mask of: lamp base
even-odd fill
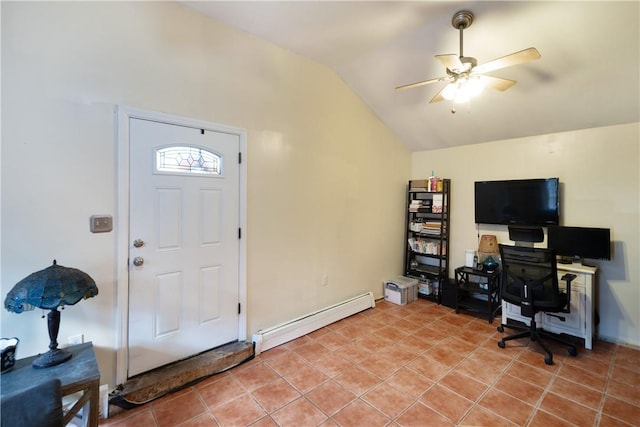
[[[55,348],[41,355],[32,362],[32,366],[35,368],[45,368],[57,365],[65,362],[71,358],[72,354],[64,350]]]

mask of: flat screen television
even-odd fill
[[[546,226],[559,224],[559,178],[542,178],[540,179],[506,180],[496,181],[481,181],[475,182],[475,223],[492,224]]]
[[[581,262],[582,258],[609,260],[611,259],[610,229],[606,228],[572,227],[573,226],[548,226],[547,247],[555,249],[558,256],[565,259],[569,259],[573,262]]]

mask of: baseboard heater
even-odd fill
[[[264,330],[260,330],[252,336],[255,344],[255,354],[257,355],[264,351],[305,335],[330,324],[350,316],[366,309],[375,307],[375,301],[372,291],[358,296],[284,323]]]

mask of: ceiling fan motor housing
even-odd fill
[[[465,29],[471,26],[472,22],[473,24],[474,17],[473,13],[469,11],[463,10],[455,13],[452,19],[452,26],[457,29]]]

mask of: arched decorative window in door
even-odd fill
[[[221,175],[222,169],[222,157],[215,153],[200,147],[194,146],[172,146],[161,148],[156,150],[156,171],[162,173],[194,174],[199,175],[212,175],[217,176]]]

